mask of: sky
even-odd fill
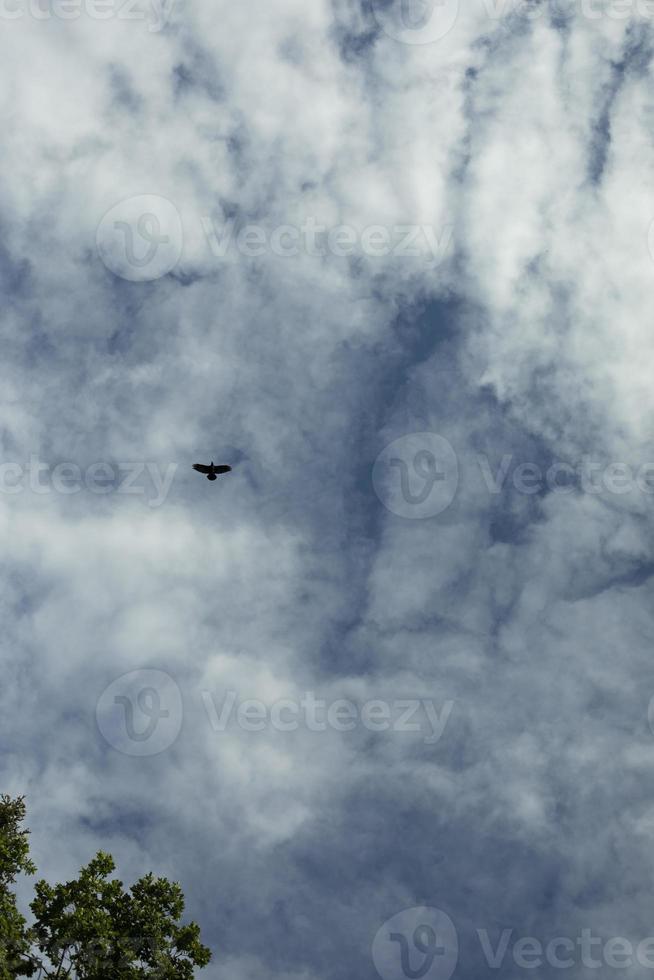
[[[654,418],[652,298],[654,287],[654,4],[646,0],[310,0],[2,0],[0,243],[2,442],[0,473],[3,647],[0,729],[3,792],[26,796],[32,851],[41,877],[68,881],[100,849],[111,851],[126,885],[149,871],[177,880],[214,956],[206,980],[478,980],[482,977],[650,977],[654,968],[654,617]],[[191,468],[212,460],[234,468],[212,483]]]

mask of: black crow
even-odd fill
[[[192,468],[196,471],[206,475],[208,480],[215,481],[218,475],[230,472],[233,468],[228,465],[214,465],[213,460],[210,465],[199,464],[195,463]]]

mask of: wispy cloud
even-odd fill
[[[380,976],[400,980],[406,956],[434,953],[424,976],[478,978],[495,969],[521,977],[530,950],[550,976],[569,936],[579,968],[588,929],[609,969],[621,936],[632,942],[633,976],[643,965],[636,952],[651,933],[652,737],[652,434],[651,226],[654,218],[650,4],[322,3],[116,5],[8,3],[2,8],[3,120],[0,257],[3,413],[0,508],[6,653],[1,697],[5,790],[27,794],[35,856],[45,877],[70,877],[100,845],[113,851],[125,880],[151,869],[182,881],[190,911],[217,952],[207,978],[309,980]],[[190,464],[205,456],[235,467],[218,485],[194,478]],[[439,957],[428,931],[448,926]],[[125,492],[125,459],[142,470]]]

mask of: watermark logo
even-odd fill
[[[87,491],[95,495],[119,494],[147,496],[147,505],[155,509],[165,503],[178,468],[177,464],[170,463],[164,468],[153,462],[121,462],[114,464],[107,461],[96,461],[84,469],[72,461],[64,461],[51,466],[32,453],[27,463],[9,462],[0,462],[0,494],[13,495],[28,492],[41,496],[55,493],[68,496]],[[139,482],[145,477],[149,490]]]
[[[474,10],[475,14],[483,16],[489,26],[508,31],[521,31],[527,25],[541,19],[569,22],[581,18],[593,22],[605,19],[616,22],[635,21],[651,21],[654,16],[654,5],[651,0],[541,0],[481,0]],[[409,45],[422,45],[439,41],[448,35],[457,23],[460,6],[459,0],[371,0],[375,18],[382,30],[393,39]]]
[[[153,281],[163,277],[173,270],[181,257],[183,245],[183,235],[181,218],[175,206],[168,199],[155,195],[139,195],[124,200],[113,207],[104,215],[97,229],[96,242],[98,253],[105,266],[118,277],[135,282]]]
[[[499,495],[509,488],[520,494],[529,496],[547,493],[567,495],[579,492],[594,495],[628,495],[636,492],[650,495],[654,495],[654,464],[646,462],[634,467],[626,462],[594,460],[591,455],[585,455],[575,464],[565,461],[555,460],[545,469],[535,462],[515,462],[513,454],[505,454],[500,461],[492,464],[488,456],[482,454],[477,456],[477,463],[486,488],[490,494]]]
[[[171,19],[175,0],[149,0],[149,4],[140,0],[0,0],[0,20],[13,21],[29,18],[38,21],[60,20],[66,22],[86,18],[96,21],[114,20],[147,22],[149,32],[159,32]]]
[[[577,971],[625,970],[637,967],[650,971],[654,970],[654,937],[650,936],[640,939],[621,936],[605,937],[595,934],[592,928],[584,927],[575,935],[558,935],[550,938],[522,935],[512,928],[505,928],[500,932],[479,928],[475,930],[474,946],[478,945],[489,975],[501,971],[502,976],[511,971],[511,976],[518,975],[516,971],[524,971],[533,976],[535,970]],[[378,931],[372,946],[373,961],[381,980],[449,980],[457,967],[459,950],[457,931],[452,921],[446,913],[431,907],[419,907],[406,910],[391,918]],[[473,941],[471,935],[468,950]]]
[[[315,697],[314,692],[306,692],[299,698],[282,698],[269,705],[257,699],[241,699],[236,691],[227,691],[221,701],[216,699],[210,690],[202,690],[201,697],[213,732],[221,733],[234,726],[245,732],[273,731],[287,733],[296,732],[301,729],[313,732],[328,732],[349,733],[361,728],[373,733],[401,733],[421,735],[425,745],[436,745],[443,736],[454,707],[454,701],[445,701],[440,710],[432,700],[411,698],[388,701],[380,699],[369,700],[360,704],[345,698],[328,700]]]
[[[510,493],[530,496],[587,494],[597,496],[654,495],[654,462],[629,463],[621,461],[601,460],[587,454],[576,461],[550,460],[546,467],[534,462],[519,461],[511,452],[491,460],[490,455],[465,456],[465,478],[494,496]],[[416,433],[399,438],[385,448],[373,465],[372,480],[378,497],[387,509],[398,516],[411,519],[426,519],[440,514],[453,503],[461,482],[457,454],[449,442],[435,433]]]
[[[648,707],[648,719],[650,730],[654,736],[654,695],[650,701]]]
[[[404,224],[385,225],[377,224],[359,228],[353,225],[343,224],[329,226],[319,221],[316,216],[309,216],[300,224],[281,224],[274,227],[252,223],[241,225],[234,218],[221,226],[208,215],[201,219],[202,228],[211,253],[215,259],[224,260],[231,252],[247,258],[259,258],[267,254],[282,258],[294,258],[301,256],[323,259],[329,257],[339,258],[364,257],[372,260],[385,258],[419,260],[426,268],[435,269],[441,265],[452,251],[454,226],[446,223],[440,228],[430,225]]]
[[[650,256],[654,263],[654,218],[649,226],[648,233],[648,245]]]
[[[372,947],[372,956],[375,967],[382,980],[449,980],[456,968],[458,960],[458,937],[454,924],[448,915],[439,909],[427,907],[416,907],[402,911],[386,921],[376,934]]]
[[[506,928],[499,936],[491,936],[486,929],[477,929],[477,936],[487,965],[490,970],[505,971],[510,962],[516,969],[528,971],[530,976],[536,970],[548,967],[555,970],[567,971],[580,969],[596,971],[605,968],[624,970],[636,965],[651,970],[654,966],[654,938],[647,937],[636,944],[625,937],[612,937],[605,941],[602,937],[593,934],[592,928],[583,928],[578,936],[556,936],[548,941],[532,936],[519,936],[514,934],[514,930]]]
[[[460,4],[458,0],[372,0],[372,6],[375,18],[385,34],[394,40],[411,45],[423,45],[442,40],[455,26],[458,17]]]
[[[176,740],[181,730],[183,711],[181,692],[176,682],[165,672],[153,669],[142,669],[127,673],[116,679],[104,691],[97,702],[96,717],[98,728],[109,745],[119,752],[128,756],[143,757],[156,755],[168,749]]]
[[[410,519],[427,519],[442,513],[452,504],[458,488],[459,476],[457,456],[451,444],[443,437],[434,433],[422,432],[401,437],[386,447],[378,457],[374,465],[372,476],[374,488],[380,500],[387,509],[397,516]]]

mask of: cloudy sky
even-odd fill
[[[652,83],[654,4],[645,0],[402,0],[146,0],[2,0],[0,247],[3,400],[0,529],[3,570],[2,790],[27,796],[34,859],[50,881],[72,878],[100,847],[112,852],[126,884],[151,870],[179,881],[214,956],[206,980],[477,980],[485,976],[652,976],[654,872],[654,621],[652,616],[654,467],[654,232],[654,90]],[[211,484],[190,467],[211,460],[232,464],[232,474]]]

